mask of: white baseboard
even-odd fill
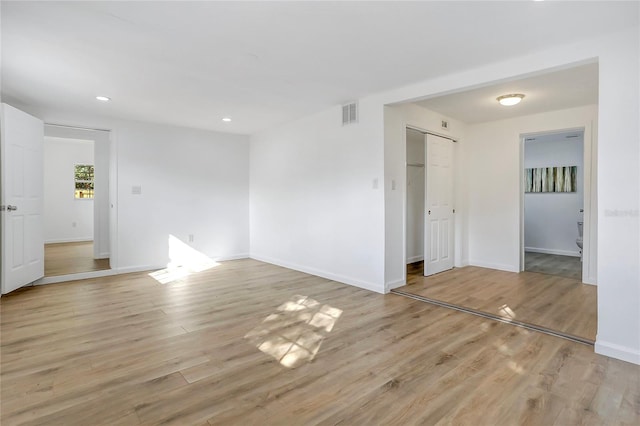
[[[407,258],[406,263],[409,264],[425,260],[423,255],[418,255],[420,256],[415,256]]]
[[[245,259],[250,258],[250,257],[249,253],[243,253],[239,254],[236,254],[227,256],[215,257],[209,257],[212,259],[217,262],[224,261],[229,261],[234,260]]]
[[[126,274],[130,273],[143,272],[159,270],[167,268],[167,265],[159,265],[155,266],[151,265],[138,265],[136,266],[121,267],[116,269],[117,274]]]
[[[117,270],[111,269],[107,269],[109,270],[104,270],[78,273],[63,275],[48,277],[44,277],[34,282],[33,285],[42,285],[53,284],[72,281],[94,278],[116,275],[119,273]]]
[[[385,287],[385,293],[388,293],[390,290],[401,287],[407,284],[405,279],[399,279],[401,280],[392,281],[386,284]]]
[[[34,282],[33,285],[42,285],[87,279],[107,276],[118,275],[131,273],[152,271],[159,270],[166,268],[166,265],[136,265],[134,266],[130,266],[98,271],[84,272],[48,277],[44,277]],[[239,254],[219,257],[213,260],[215,261],[227,261],[247,258],[249,257],[248,252],[244,254]]]
[[[635,364],[640,365],[640,350],[627,347],[603,341],[596,339],[595,348],[595,352],[599,354],[618,359]]]
[[[384,289],[373,283],[371,283],[329,272],[316,269],[316,268],[300,265],[293,263],[254,253],[250,253],[250,258],[256,260],[295,270],[328,279],[334,281],[354,286],[371,291],[384,294]]]
[[[94,259],[106,259],[110,258],[110,254],[109,252],[105,252],[103,253],[99,253],[97,257],[94,256]]]
[[[542,248],[530,247],[525,247],[525,252],[529,252],[546,254],[557,255],[569,256],[576,257],[580,257],[580,253],[578,250],[574,251],[562,250],[558,250]]]
[[[487,262],[475,260],[468,260],[468,266],[474,266],[486,268],[518,273],[520,271],[519,266]]]
[[[45,244],[65,243],[76,242],[93,242],[93,237],[80,237],[76,238],[56,239],[45,240]]]

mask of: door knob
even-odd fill
[[[15,211],[17,210],[17,206],[8,205],[7,208],[8,211]]]

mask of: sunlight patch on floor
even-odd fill
[[[219,265],[219,264],[207,256],[172,235],[169,235],[168,244],[170,261],[165,269],[155,271],[149,274],[149,275],[161,284],[166,284],[183,279],[194,273],[200,272],[210,269]]]
[[[324,305],[309,297],[297,295],[278,307],[276,311],[265,318],[261,324],[244,336],[248,340],[260,350],[276,359],[282,365],[289,368],[294,368],[311,361],[317,353],[323,340],[332,330],[343,311],[328,305]]]
[[[512,320],[515,319],[516,315],[514,311],[506,304],[504,304],[499,308],[498,312],[501,317],[508,320]]]

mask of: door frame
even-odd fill
[[[82,272],[71,274],[45,277],[35,282],[36,285],[62,282],[71,280],[98,277],[116,274],[118,268],[117,245],[117,154],[116,131],[112,129],[92,128],[80,125],[75,125],[45,122],[45,128],[48,126],[63,129],[61,132],[68,132],[68,135],[60,136],[63,137],[86,139],[87,132],[106,132],[108,136],[103,140],[99,141],[89,138],[94,141],[94,152],[95,150],[95,144],[102,143],[109,145],[103,151],[108,157],[108,180],[109,184],[108,199],[108,216],[109,224],[108,228],[109,254],[109,263],[110,269],[98,271]],[[84,137],[79,134],[74,136],[73,132],[84,133]],[[97,213],[94,210],[94,221]],[[94,239],[96,230],[94,226]]]
[[[587,284],[597,285],[597,277],[595,270],[597,260],[596,256],[597,252],[597,198],[596,194],[597,182],[597,145],[593,121],[580,126],[522,133],[519,136],[519,160],[520,180],[519,184],[520,192],[519,197],[520,221],[519,244],[519,272],[524,271],[525,263],[524,218],[524,161],[525,139],[529,137],[566,132],[578,131],[583,132],[583,224],[582,283]]]
[[[407,266],[406,261],[407,251],[406,247],[407,241],[407,189],[406,185],[407,167],[407,130],[412,130],[420,132],[425,136],[430,134],[451,140],[454,144],[452,164],[454,165],[453,174],[453,192],[452,197],[454,205],[456,201],[456,171],[455,167],[457,163],[455,144],[458,142],[458,139],[450,135],[433,131],[405,122],[402,127],[403,131],[403,141],[404,145],[403,154],[403,173],[404,179],[400,188],[402,196],[402,266],[402,281],[406,286],[407,278]],[[454,269],[456,266],[456,234],[457,222],[455,214],[453,224],[454,226],[453,251]],[[425,140],[425,180],[426,176],[426,138]],[[423,246],[423,252],[425,251]]]

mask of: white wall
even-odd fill
[[[425,139],[424,134],[415,130],[407,130],[407,149],[406,159],[407,163],[406,192],[407,201],[406,220],[406,264],[424,260],[424,215],[425,185]]]
[[[111,130],[109,192],[111,252],[110,263],[113,270],[120,273],[166,267],[169,261],[169,236],[172,235],[213,259],[228,259],[249,257],[249,137],[179,127],[111,119],[49,109],[32,111],[47,123]],[[141,186],[141,195],[132,195],[132,186]],[[21,109],[29,111],[29,105],[20,105]],[[195,237],[193,242],[188,241],[190,233]]]
[[[117,264],[119,269],[145,269],[158,266],[166,266],[169,261],[168,238],[172,235],[204,254],[215,259],[247,257],[249,250],[249,144],[248,137],[174,127],[130,122],[119,122],[114,125],[113,136],[117,144]],[[134,186],[140,186],[141,195],[132,194]],[[189,242],[189,234],[194,236],[193,242]]]
[[[459,140],[454,145],[454,198],[455,202],[454,261],[455,266],[463,266],[466,262],[466,234],[464,222],[466,212],[465,187],[461,184],[466,172],[463,149],[466,124],[413,104],[400,104],[384,107],[385,185],[385,285],[387,291],[406,284],[406,263],[405,244],[407,228],[406,223],[406,149],[405,134],[407,126],[444,135]],[[447,130],[441,128],[441,122],[444,118],[450,123]]]
[[[95,187],[93,205],[93,238],[94,258],[110,258],[110,215],[111,211],[110,204],[110,185],[111,161],[110,157],[111,145],[111,134],[107,131],[79,128],[45,125],[45,136],[72,139],[90,140],[94,143]]]
[[[469,196],[469,264],[516,272],[521,271],[521,227],[520,204],[523,197],[523,180],[520,159],[522,152],[522,136],[526,134],[545,133],[567,129],[585,129],[585,164],[591,166],[583,169],[588,182],[596,175],[591,153],[595,151],[596,142],[592,130],[597,121],[597,106],[594,105],[472,125],[468,129],[468,167],[470,175],[475,177],[468,180]],[[585,255],[583,261],[583,281],[596,283],[596,246],[591,237],[596,234],[597,222],[597,211],[585,211]],[[574,244],[577,237],[576,223],[579,208],[573,199],[573,216],[567,218],[562,225],[573,238]],[[563,197],[559,194],[531,194],[530,196]],[[585,199],[590,200],[592,195],[589,188],[585,188]]]
[[[94,141],[52,137],[44,137],[44,229],[45,243],[52,243],[93,240],[94,225],[93,218],[94,199],[74,199],[74,167],[78,164],[94,164]]]
[[[583,214],[579,212],[583,207],[584,182],[583,173],[583,137],[568,139],[561,135],[555,138],[529,141],[524,142],[524,168],[531,168],[565,166],[577,166],[577,185],[576,192],[570,193],[524,193],[525,243],[525,250],[542,253],[576,256],[580,256],[580,250],[576,244],[576,240],[579,236],[577,222],[583,220]]]
[[[382,166],[382,145],[370,137],[368,133],[377,119],[381,131],[382,116],[361,107],[359,123],[341,126],[341,108],[337,106],[324,112],[251,137],[251,257],[380,292],[384,291],[382,279],[384,262],[382,245],[383,213],[381,209],[383,193]]]
[[[598,211],[597,222],[598,255],[598,331],[595,351],[640,364],[640,196],[639,153],[640,137],[638,96],[639,90],[639,30],[636,26],[625,31],[564,45],[558,45],[481,67],[420,82],[359,99],[360,119],[358,125],[341,127],[339,105],[256,136],[251,141],[251,251],[260,257],[382,291],[401,278],[404,261],[404,198],[391,188],[391,180],[401,189],[405,185],[403,116],[385,105],[430,97],[596,60],[600,66],[598,125],[592,129],[601,142],[592,160],[598,163],[598,200],[592,197],[592,209]],[[164,134],[162,126],[151,126],[153,131],[147,132],[137,125],[122,125],[122,139],[116,122],[112,127],[118,150],[117,160],[125,165],[117,171],[127,178],[117,189],[125,211],[120,215],[127,231],[118,230],[118,238],[133,247],[125,250],[151,250],[154,256],[122,256],[128,263],[156,261],[160,256],[153,247],[166,230],[191,219],[171,217],[167,210],[160,213],[168,225],[147,224],[136,210],[138,201],[129,199],[128,185],[142,183],[145,213],[157,213],[152,207],[163,205],[162,197],[183,199],[179,189],[171,188],[159,197],[155,191],[145,192],[146,182],[134,163],[145,150],[154,150],[154,137],[175,142],[182,138]],[[487,171],[477,166],[496,160],[489,157],[470,140],[461,138],[459,144],[469,144],[469,149],[459,150],[456,165],[467,185],[456,190],[456,197],[471,203],[457,218],[463,217],[468,224],[469,258],[482,258],[480,241],[487,241],[477,226],[488,221],[490,230],[518,235],[517,201],[521,189],[513,182],[498,186],[507,192],[505,225],[496,227],[497,219],[483,215],[494,210],[493,200],[480,200],[473,192],[474,173],[464,165],[476,151],[480,156],[473,167],[474,171]],[[501,263],[518,265],[513,238],[499,239],[491,250]],[[188,145],[189,150],[218,153],[217,141],[226,141],[229,136],[202,132],[199,141]],[[490,171],[489,180],[519,177],[519,167],[516,161],[501,171]],[[512,159],[519,156],[517,143],[495,151]],[[154,177],[167,165],[153,157],[149,166]],[[92,125],[77,116],[67,116],[67,124]],[[236,250],[241,249],[246,230],[239,229]],[[50,122],[61,116],[46,110],[42,118]],[[192,199],[186,207],[187,211],[198,204]],[[176,172],[192,172],[182,164]],[[140,239],[148,234],[154,237],[148,241]],[[371,188],[378,178],[378,190]],[[180,151],[177,146],[164,151]],[[585,217],[591,229],[597,228]],[[548,123],[555,130],[559,123]],[[207,138],[213,147],[204,146]]]
[[[407,86],[363,99],[359,103],[386,104],[419,99],[511,79],[515,76],[528,75],[596,60],[599,64],[599,90],[598,123],[592,130],[600,142],[591,160],[598,165],[597,186],[597,197],[591,197],[591,210],[599,214],[585,220],[590,226],[585,231],[585,238],[591,238],[597,246],[598,320],[596,352],[640,364],[640,217],[638,213],[640,205],[639,147],[640,139],[638,95],[639,91],[639,27],[635,27],[605,36],[582,40],[572,44],[560,45],[475,69],[448,75]],[[495,231],[518,235],[518,219],[509,216],[501,227],[496,219],[487,215],[492,211],[491,203],[500,199],[485,200],[473,194],[477,186],[468,185],[469,201],[481,208],[474,213],[469,205],[469,257],[483,258],[481,241],[486,241],[482,234],[495,235]],[[517,240],[499,238],[491,250],[497,252],[499,262],[506,260],[505,265],[518,265],[518,259],[510,257],[518,248],[512,245]],[[510,167],[501,171],[489,171],[490,180],[518,176],[517,170]],[[510,145],[498,152],[510,158],[517,158],[517,147]],[[507,191],[511,200],[520,190],[511,183],[498,186]],[[472,233],[471,229],[484,222],[489,222],[488,232]],[[385,259],[392,258],[399,247],[392,245],[385,248]],[[492,160],[478,148],[479,162],[486,164]],[[517,206],[513,201],[503,206],[504,210],[517,211]],[[595,253],[588,257],[595,264]],[[595,273],[595,266],[590,266],[589,273]],[[556,128],[557,123],[548,123],[549,127]],[[470,148],[468,158],[474,150]]]

